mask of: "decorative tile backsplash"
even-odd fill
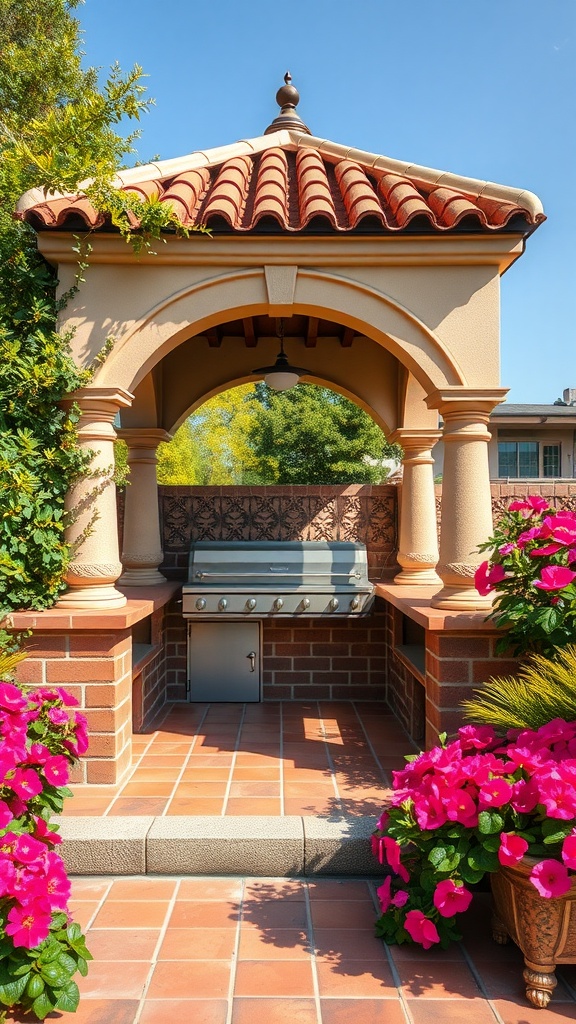
[[[349,485],[337,487],[231,487],[213,488],[164,486],[159,488],[163,542],[167,565],[184,565],[191,543],[197,540],[329,540],[364,542],[367,546],[370,566],[375,571],[394,564],[397,545],[397,489],[391,485],[370,486]]]

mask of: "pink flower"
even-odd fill
[[[377,857],[379,863],[384,864],[385,852],[383,837],[378,837],[372,834],[371,839],[371,847],[373,855]]]
[[[68,783],[69,774],[68,763],[65,757],[61,755],[54,755],[47,760],[43,767],[44,776],[51,785],[58,786],[64,786]]]
[[[516,549],[516,545],[513,543],[506,543],[498,548],[499,553],[504,556],[509,554]]]
[[[545,778],[540,781],[540,802],[544,806],[549,817],[566,820],[570,820],[576,816],[576,788],[558,779]]]
[[[60,856],[51,851],[46,854],[46,875],[45,879],[46,885],[46,894],[52,909],[61,910],[65,910],[70,896],[71,888],[71,884],[66,874],[64,864]]]
[[[398,908],[404,907],[409,898],[409,893],[404,890],[398,890],[392,899],[392,905]]]
[[[573,830],[564,840],[561,853],[563,861],[567,868],[572,870],[576,870],[576,831]]]
[[[0,829],[4,829],[13,819],[13,815],[11,810],[6,802],[0,799]]]
[[[57,833],[50,830],[46,822],[43,818],[34,815],[35,828],[34,837],[52,845],[56,845],[62,843],[62,837]]]
[[[540,548],[535,548],[530,551],[530,558],[539,557],[543,557],[555,554],[561,549],[562,545],[557,543],[551,543]]]
[[[531,873],[530,880],[542,897],[551,898],[560,897],[569,891],[571,884],[566,866],[555,859],[545,859],[536,864]]]
[[[513,501],[508,507],[508,511],[518,511],[530,514],[535,511],[540,513],[549,509],[548,503],[542,498],[538,496],[529,496],[523,500]]]
[[[467,750],[473,748],[481,750],[485,749],[494,742],[495,736],[494,729],[490,726],[467,725],[458,729],[458,735],[463,750]]]
[[[27,800],[34,796],[38,795],[42,790],[42,783],[35,771],[31,769],[17,768],[14,773],[13,777],[6,782],[14,792],[23,800]]]
[[[397,841],[390,837],[384,837],[383,842],[385,849],[387,862],[394,873],[399,875],[404,882],[408,882],[410,877],[408,872],[401,862],[400,856],[401,854],[401,848]]]
[[[32,764],[43,765],[50,756],[51,756],[50,751],[43,743],[33,743],[26,759],[26,764]]]
[[[0,896],[13,895],[13,885],[16,873],[14,864],[10,857],[5,854],[0,854]]]
[[[387,811],[383,811],[381,815],[376,824],[376,829],[382,831],[385,829],[388,823],[390,815]]]
[[[498,564],[489,569],[490,564],[487,560],[479,565],[474,578],[476,590],[484,597],[495,589],[495,585],[505,579],[506,575],[505,571],[502,565]]]
[[[474,828],[478,823],[478,810],[475,802],[472,798],[469,793],[464,790],[459,789],[451,793],[447,798],[445,804],[446,813],[449,820],[458,822],[464,826]]]
[[[467,910],[472,900],[472,893],[462,885],[457,886],[451,878],[438,883],[434,892],[433,899],[434,905],[438,910],[441,916],[446,917],[451,917],[458,913],[463,912]]]
[[[11,935],[14,946],[32,949],[47,938],[51,922],[51,914],[42,903],[31,903],[25,907],[19,906],[12,907],[8,913],[8,922],[5,926],[6,934]]]
[[[53,724],[58,725],[67,724],[69,719],[67,712],[63,708],[55,707],[50,707],[46,715]]]
[[[498,857],[501,864],[507,866],[512,866],[518,863],[522,859],[528,848],[528,843],[523,838],[512,833],[506,833],[504,832],[500,834],[501,844],[498,853]]]
[[[563,589],[572,583],[576,578],[576,573],[564,566],[554,565],[543,567],[539,580],[535,580],[533,585],[538,588],[544,590],[559,590]]]
[[[44,856],[46,849],[45,845],[28,834],[20,834],[14,845],[14,857],[26,864],[31,864],[39,858]]]
[[[542,538],[543,534],[541,527],[532,527],[519,535],[517,542],[518,548],[522,549],[531,541],[538,538]],[[549,536],[546,532],[543,536]]]
[[[387,876],[381,886],[376,890],[382,913],[385,914],[388,910],[392,901],[391,894],[391,876]]]
[[[404,927],[413,940],[422,945],[424,949],[428,949],[434,944],[440,941],[440,937],[434,923],[419,910],[412,910],[407,913],[404,923]]]
[[[18,687],[10,683],[4,682],[0,682],[0,707],[11,713],[17,713],[27,708],[28,702]]]
[[[498,808],[509,802],[513,794],[512,786],[503,779],[498,778],[487,781],[480,789],[478,806],[480,810],[488,808]]]

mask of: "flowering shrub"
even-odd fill
[[[480,594],[496,593],[494,607],[489,617],[494,618],[498,626],[507,628],[506,638],[499,640],[499,651],[511,644],[516,655],[531,651],[552,655],[554,648],[576,642],[576,513],[569,511],[553,511],[540,496],[530,496],[525,499],[513,501],[498,524],[494,534],[479,550],[490,552],[489,558],[480,565],[475,575],[475,585]]]
[[[416,942],[426,948],[439,943],[444,947],[459,936],[456,917],[469,907],[473,895],[468,887],[503,865],[515,865],[527,854],[540,858],[531,872],[531,882],[544,898],[560,897],[570,889],[571,872],[576,870],[576,723],[555,719],[536,730],[510,731],[504,740],[489,726],[464,726],[454,741],[407,759],[407,768],[394,773],[393,794],[389,807],[383,812],[371,841],[374,853],[389,872],[378,892],[382,913],[376,930],[388,943]]]
[[[27,690],[8,682],[0,682],[0,1020],[5,1018],[6,1008],[18,1005],[43,1019],[54,1010],[75,1011],[79,1000],[78,987],[71,977],[77,972],[87,974],[87,961],[91,959],[79,926],[72,922],[67,909],[70,887],[63,861],[55,849],[61,840],[54,827],[50,827],[50,817],[62,811],[64,798],[71,793],[66,787],[70,766],[87,748],[86,719],[71,708],[77,701],[60,688]]]

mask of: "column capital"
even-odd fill
[[[509,389],[505,388],[470,388],[459,386],[451,386],[435,390],[425,398],[427,406],[432,409],[438,409],[445,422],[452,418],[459,418],[463,416],[487,421],[491,413],[496,406],[504,401]]]
[[[121,408],[130,407],[134,399],[133,395],[122,388],[110,387],[86,387],[77,390],[64,398],[61,403],[65,407],[77,403],[83,412],[95,413],[102,412],[106,417],[111,411],[114,417]]]
[[[126,443],[130,449],[150,449],[157,448],[160,443],[168,442],[172,439],[173,435],[161,428],[143,427],[124,427],[116,429],[116,435]]]
[[[411,448],[432,448],[442,437],[442,430],[438,429],[424,428],[398,428],[388,435],[388,440],[393,443],[399,443],[405,450]]]

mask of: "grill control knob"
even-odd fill
[[[228,602],[226,598],[221,598],[218,603],[218,609],[221,611],[225,611],[228,605]]]
[[[330,600],[330,608],[333,612],[337,610],[339,606],[339,602],[338,598],[334,597]]]
[[[300,603],[300,607],[303,611],[304,610],[308,609],[310,606],[310,599],[306,597],[305,596]]]
[[[206,607],[206,599],[202,598],[198,598],[195,603],[195,606],[197,610],[201,611],[205,609]]]
[[[248,611],[252,611],[256,608],[257,602],[255,598],[251,598],[246,601],[246,608]]]
[[[284,600],[281,598],[276,598],[273,604],[273,606],[276,611],[280,611],[282,608],[284,604]]]
[[[352,610],[356,610],[358,609],[360,605],[360,601],[359,597],[354,597],[350,602],[350,609]]]

